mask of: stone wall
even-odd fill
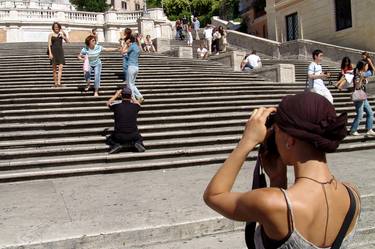
[[[362,50],[354,49],[346,47],[338,46],[326,43],[303,39],[296,40],[282,43],[248,34],[229,30],[227,39],[229,44],[247,49],[249,52],[254,49],[260,53],[278,59],[311,59],[312,52],[316,49],[321,49],[324,54],[324,58],[330,61],[337,63],[341,62],[342,58],[345,56],[349,56],[353,63],[359,60]],[[374,57],[375,57],[375,53],[369,53]]]
[[[84,42],[87,36],[91,34],[90,30],[73,30],[68,33],[69,38],[69,41],[72,42]]]
[[[263,38],[258,37],[256,36],[243,33],[237,31],[233,31],[229,30],[228,33],[227,40],[230,45],[233,45],[244,48],[250,51],[254,49],[259,52],[263,54],[271,56],[275,58],[279,58],[280,57],[279,50],[280,43]]]
[[[0,43],[6,42],[7,37],[6,36],[6,30],[2,29],[0,29]]]

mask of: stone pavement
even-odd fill
[[[229,248],[233,249],[245,248],[241,230],[243,223],[235,223],[223,218],[205,206],[201,195],[218,166],[201,166],[173,169],[73,177],[0,184],[0,248],[20,248],[27,249],[52,248],[56,249],[69,248],[89,249],[100,248],[147,248],[151,249],[174,248]],[[335,176],[339,179],[357,184],[363,197],[363,211],[359,227],[362,232],[355,248],[372,248],[375,243],[375,150],[360,151],[334,154],[328,156],[331,168]],[[236,190],[246,190],[250,185],[253,162],[249,162],[243,169],[235,186]]]

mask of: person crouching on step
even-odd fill
[[[107,142],[111,147],[109,154],[117,153],[124,149],[128,149],[133,150],[139,152],[144,152],[145,150],[143,143],[143,139],[138,130],[137,121],[138,113],[141,109],[141,105],[136,101],[132,99],[132,92],[130,88],[126,87],[119,90],[107,101],[107,105],[114,114],[114,133],[108,138]],[[121,97],[121,101],[116,101],[116,100]]]

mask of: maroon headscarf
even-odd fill
[[[306,92],[298,94],[284,97],[278,107],[277,112],[275,117],[276,123],[284,132],[294,137],[308,142],[314,145],[316,149],[325,152],[334,152],[347,134],[347,113],[343,113],[339,116],[337,116],[333,105],[324,97],[318,94],[310,92]]]

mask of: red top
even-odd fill
[[[350,66],[345,66],[345,68],[341,70],[342,74],[350,73],[354,70],[353,69],[352,65],[348,65]]]

